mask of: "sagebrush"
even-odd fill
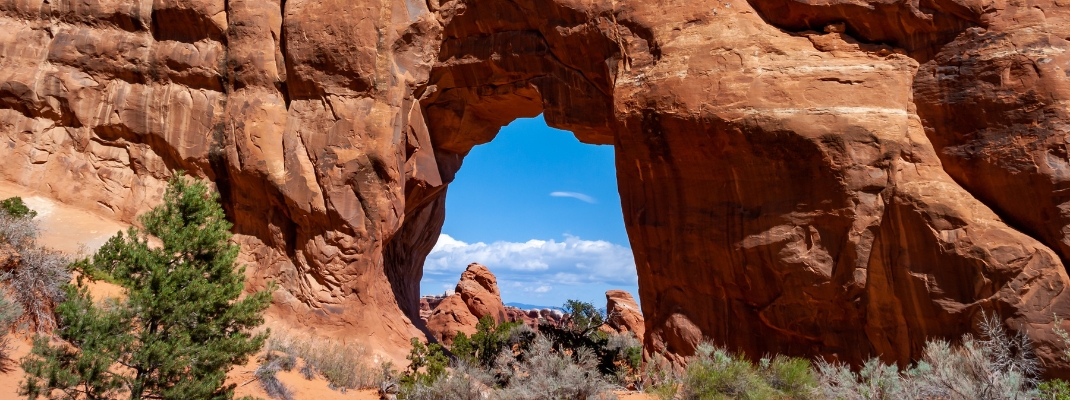
[[[341,389],[353,389],[377,387],[381,378],[381,371],[369,360],[370,354],[364,347],[351,343],[344,343],[328,339],[309,337],[299,337],[288,333],[276,332],[268,339],[265,348],[267,353],[277,352],[301,359],[303,363],[299,371],[307,379],[311,379],[318,375],[323,377],[334,387]]]
[[[56,305],[64,299],[65,293],[62,286],[70,281],[69,259],[60,252],[39,246],[37,240],[39,229],[37,222],[32,219],[36,212],[28,209],[20,202],[6,203],[8,207],[0,207],[0,253],[0,291],[6,291],[14,303],[18,304],[21,310],[17,322],[26,324],[28,329],[47,332],[55,328],[54,310]]]

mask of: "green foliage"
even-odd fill
[[[633,344],[623,345],[619,337],[613,337],[599,329],[603,324],[605,320],[604,312],[596,308],[590,303],[574,300],[567,300],[563,307],[568,314],[562,326],[556,326],[545,323],[540,324],[539,329],[551,342],[555,349],[574,354],[581,349],[586,349],[592,352],[598,361],[596,365],[601,373],[607,375],[619,375],[622,364],[627,364],[632,367],[636,366],[641,356],[641,346],[636,340]],[[625,371],[626,375],[632,371]]]
[[[23,313],[22,307],[17,303],[9,299],[7,294],[4,290],[0,289],[0,373],[6,373],[12,370],[12,363],[11,354],[14,350],[10,343],[11,339],[8,335],[15,323]]]
[[[39,214],[25,205],[21,197],[11,197],[11,198],[0,200],[0,210],[16,218],[26,218],[30,219],[34,218]]]
[[[489,388],[487,383],[491,382],[491,378],[487,372],[481,368],[460,363],[454,366],[451,371],[446,372],[442,377],[429,384],[421,384],[406,386],[400,389],[399,397],[405,400],[484,400],[489,398],[483,394]]]
[[[793,399],[804,399],[809,397],[818,383],[810,361],[802,358],[787,357],[782,355],[777,355],[771,361],[765,357],[759,364],[759,372],[764,380],[773,388]]]
[[[9,298],[8,294],[4,290],[0,290],[0,337],[9,332],[16,322],[23,313],[22,307],[16,302]]]
[[[751,363],[740,356],[733,356],[722,349],[715,348],[708,344],[701,344],[698,349],[698,355],[688,365],[682,381],[682,399],[723,399],[735,398],[758,399],[772,398],[772,389],[764,384]]]
[[[498,354],[509,345],[510,333],[523,322],[508,322],[497,324],[491,316],[483,316],[477,325],[477,333],[473,334],[470,338],[462,332],[458,332],[450,349],[458,359],[470,365],[479,365],[485,367],[491,366]]]
[[[518,356],[514,356],[512,352],[502,352],[496,361],[495,368],[499,375],[497,380],[503,389],[495,393],[494,398],[504,400],[580,399],[608,398],[613,387],[596,368],[598,360],[590,349],[581,348],[571,353],[553,348],[553,344],[546,337],[538,336],[530,345],[528,349]]]
[[[887,399],[1012,399],[1035,398],[1039,395],[1036,378],[1040,372],[1039,365],[1033,353],[1027,335],[1021,330],[1012,336],[1004,328],[999,316],[983,314],[978,327],[982,333],[980,340],[968,335],[963,336],[961,345],[953,346],[944,340],[936,339],[926,342],[922,359],[901,373],[896,366],[882,363],[879,359],[869,359],[856,374],[848,366],[817,360],[818,391],[821,397],[850,400]]]
[[[778,356],[771,360],[763,359],[757,366],[740,354],[735,355],[707,343],[699,344],[696,357],[687,365],[680,391],[680,399],[807,399],[816,387],[817,381],[807,360]]]
[[[241,364],[262,346],[268,333],[253,335],[248,331],[263,322],[262,313],[270,303],[269,292],[258,292],[240,299],[244,286],[244,268],[234,269],[238,248],[229,242],[231,225],[225,220],[222,208],[203,182],[191,182],[179,174],[170,181],[162,204],[140,218],[145,233],[133,228],[112,238],[90,259],[80,261],[74,266],[88,277],[106,273],[126,289],[127,299],[100,304],[94,303],[83,280],[65,287],[66,300],[56,307],[60,327],[55,333],[65,344],[50,344],[46,338],[36,339],[31,354],[22,360],[22,367],[28,374],[19,391],[30,398],[47,397],[96,399],[100,398],[231,399],[235,385],[224,385],[226,371],[236,364]],[[161,246],[149,246],[148,235],[158,238]]]
[[[1049,400],[1070,400],[1070,382],[1059,379],[1044,382],[1039,385],[1040,399]]]
[[[637,383],[643,386],[643,391],[653,395],[662,400],[671,400],[677,395],[679,378],[678,378],[669,361],[662,353],[654,353],[643,367],[641,379]]]
[[[605,313],[590,303],[571,299],[566,301],[563,307],[568,316],[565,323],[570,329],[585,336],[598,329],[605,321]]]
[[[444,375],[448,363],[448,359],[440,345],[436,343],[432,343],[425,346],[418,338],[411,338],[412,349],[406,359],[411,363],[402,376],[399,383],[403,387],[411,387],[415,385],[431,385]]]

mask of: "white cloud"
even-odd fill
[[[509,285],[537,293],[545,293],[554,289],[554,285],[579,285],[600,284],[634,286],[637,282],[634,260],[631,249],[602,240],[584,240],[567,234],[564,241],[533,239],[523,243],[498,241],[490,244],[479,242],[470,244],[455,239],[443,233],[424,263],[424,273],[433,277],[438,276],[445,280],[456,280],[469,263],[476,262],[486,265],[498,278],[500,288]]]
[[[592,197],[588,195],[582,193],[574,192],[568,192],[556,191],[550,193],[550,196],[555,197],[568,197],[573,198],[589,203],[594,204],[598,202]]]

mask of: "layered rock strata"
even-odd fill
[[[421,267],[443,224],[446,188],[472,146],[490,141],[504,123],[542,113],[551,126],[572,131],[585,143],[614,145],[624,217],[638,267],[647,349],[688,356],[703,337],[750,354],[820,355],[853,363],[875,355],[903,364],[919,354],[925,339],[969,333],[981,312],[998,311],[1010,329],[1027,329],[1051,374],[1070,374],[1052,330],[1053,314],[1070,315],[1065,264],[1070,254],[1067,196],[1070,89],[1070,6],[1062,0],[929,0],[921,1],[699,0],[695,1],[521,0],[377,1],[172,0],[0,1],[0,177],[128,222],[158,202],[166,179],[178,168],[216,183],[241,244],[252,288],[279,281],[272,313],[294,324],[402,352],[409,337],[418,336]]]

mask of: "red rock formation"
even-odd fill
[[[471,263],[461,275],[454,294],[447,296],[435,307],[426,321],[428,331],[438,340],[448,345],[452,343],[452,339],[459,332],[463,332],[469,335],[477,331],[476,327],[480,319],[487,317],[493,318],[497,324],[508,321],[506,309],[502,302],[495,277],[486,266],[476,263]]]
[[[630,293],[622,290],[608,290],[606,294],[607,303],[606,308],[606,321],[603,325],[604,331],[621,334],[627,332],[633,332],[639,340],[643,342],[645,331],[645,324],[643,316],[638,305]]]
[[[479,319],[470,310],[458,294],[446,297],[433,311],[426,321],[428,331],[442,344],[451,345],[454,337],[460,332],[470,336],[477,332],[477,326]]]
[[[521,322],[534,329],[538,329],[539,318],[532,318],[528,312],[515,307],[506,306],[507,322]]]
[[[358,337],[399,357],[418,330],[420,269],[442,226],[446,188],[472,146],[490,141],[503,123],[543,113],[550,126],[573,131],[582,142],[614,145],[624,217],[637,262],[648,350],[688,355],[703,336],[750,354],[824,355],[855,363],[874,354],[902,363],[918,355],[926,339],[970,332],[982,310],[998,310],[1012,329],[1028,329],[1049,372],[1066,377],[1070,370],[1051,331],[1053,314],[1070,314],[1065,263],[1070,257],[1070,216],[1063,191],[1067,175],[1070,9],[1060,0],[907,2],[778,0],[617,1],[533,0],[365,1],[311,0],[82,1],[0,0],[0,177],[127,221],[158,202],[166,180],[176,168],[216,182],[242,248],[252,289],[279,281],[272,314],[330,335]]]
[[[419,311],[420,319],[426,324],[428,318],[432,313],[434,309],[438,307],[439,304],[448,296],[444,295],[440,296],[421,296],[420,301]]]
[[[500,292],[496,282],[496,278],[487,267],[477,263],[471,263],[462,274],[455,290],[456,294],[461,296],[470,311],[479,319],[488,316],[494,319],[497,324],[506,321],[506,312],[500,296]]]

